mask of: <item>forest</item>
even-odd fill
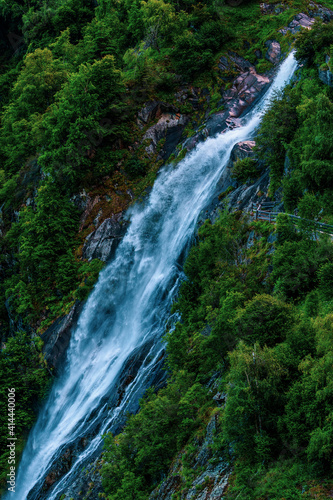
[[[300,12],[307,12],[310,4],[302,0],[269,3],[283,9],[263,17],[257,0],[246,0],[235,8],[221,0],[0,0],[0,337],[0,404],[1,488],[5,488],[8,454],[6,435],[8,386],[16,389],[16,419],[19,454],[54,378],[43,356],[41,336],[56,319],[68,313],[74,304],[87,298],[105,264],[97,258],[89,260],[83,257],[84,240],[95,228],[96,216],[99,223],[147,196],[162,164],[180,162],[187,152],[180,146],[171,154],[163,154],[164,138],[150,154],[145,136],[148,126],[138,124],[138,113],[148,101],[167,102],[188,119],[178,144],[194,135],[208,117],[223,109],[222,92],[230,87],[236,71],[219,71],[218,59],[230,49],[255,65],[258,74],[268,72],[274,67],[264,56],[267,39],[277,39],[285,56],[293,45],[300,68],[295,79],[281,92],[276,94],[256,135],[255,159],[236,161],[232,171],[239,184],[250,184],[269,167],[269,197],[282,199],[285,213],[296,213],[308,222],[296,225],[282,212],[275,225],[251,219],[247,213],[228,209],[228,197],[217,221],[202,224],[184,265],[185,278],[171,312],[182,318],[165,332],[167,384],[157,391],[153,386],[141,400],[138,414],[129,415],[122,432],[115,436],[107,433],[100,468],[103,490],[99,497],[111,500],[147,500],[166,476],[176,457],[181,453],[183,482],[171,498],[182,500],[195,473],[189,465],[209,421],[215,415],[219,425],[210,451],[212,463],[222,457],[232,470],[223,499],[269,500],[329,499],[333,491],[333,250],[331,236],[315,230],[310,220],[333,224],[333,89],[319,80],[319,71],[331,71],[333,48],[333,22],[316,21],[311,30],[302,30],[295,36],[278,32]],[[85,220],[75,199],[81,192],[93,194],[99,201]],[[199,88],[199,104],[177,101],[177,92]],[[219,406],[212,398],[209,382],[213,379],[226,400]],[[332,0],[323,2],[324,7],[333,8]]]

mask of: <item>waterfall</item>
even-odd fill
[[[243,126],[211,138],[200,144],[176,166],[168,165],[160,173],[149,196],[144,203],[135,205],[130,211],[130,226],[113,259],[102,272],[83,309],[69,345],[66,364],[60,378],[56,380],[48,397],[30,434],[22,457],[17,476],[16,493],[8,493],[5,498],[13,500],[37,499],[44,498],[55,500],[75,481],[76,474],[81,471],[84,464],[101,450],[102,434],[117,427],[117,419],[135,404],[151,380],[153,369],[161,355],[163,344],[161,340],[170,311],[171,304],[183,277],[179,260],[189,244],[200,212],[207,204],[229,158],[232,148],[236,143],[253,137],[262,116],[274,92],[284,86],[296,69],[296,61],[291,53],[282,64],[273,83],[261,100],[242,120]],[[70,470],[46,493],[42,492],[43,483],[52,463],[63,454],[70,444],[87,436],[91,437],[89,443],[78,455]],[[115,393],[122,368],[131,354],[146,345],[137,374],[127,386],[125,394],[118,406],[109,403]]]

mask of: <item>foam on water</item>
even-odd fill
[[[296,61],[291,53],[283,63],[271,87],[258,104],[243,120],[243,126],[211,138],[200,144],[175,167],[168,166],[161,171],[145,204],[138,204],[131,209],[131,223],[114,259],[103,271],[82,312],[68,348],[66,366],[60,378],[55,381],[50,394],[29,437],[22,458],[17,477],[16,493],[9,493],[5,499],[21,500],[44,498],[41,489],[45,475],[54,460],[64,452],[64,447],[98,427],[98,432],[77,458],[70,471],[59,480],[55,487],[50,489],[45,498],[56,500],[74,481],[77,471],[82,469],[82,464],[100,448],[103,434],[115,424],[120,413],[141,395],[140,388],[146,385],[162,349],[161,335],[165,332],[165,324],[170,314],[170,307],[183,275],[178,262],[193,234],[200,211],[205,207],[229,159],[230,153],[234,145],[253,136],[274,91],[283,88],[296,69]],[[149,351],[135,378],[128,387],[120,406],[108,409],[106,400],[116,389],[117,378],[129,355],[147,340],[152,340]]]

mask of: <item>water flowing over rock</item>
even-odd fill
[[[283,63],[273,84],[260,102],[242,120],[242,125],[201,143],[175,167],[169,166],[161,171],[148,198],[130,210],[131,221],[125,236],[118,247],[114,258],[100,274],[99,280],[85,304],[72,333],[66,361],[60,377],[56,379],[49,396],[28,439],[18,471],[15,496],[7,497],[13,500],[42,500],[58,500],[63,493],[68,492],[80,475],[82,468],[93,461],[101,452],[103,440],[101,436],[109,431],[117,431],[128,410],[132,412],[146,389],[162,376],[155,371],[162,361],[164,348],[161,338],[165,331],[166,321],[172,322],[169,311],[183,277],[182,265],[193,236],[200,213],[209,203],[229,160],[231,152],[236,144],[252,139],[273,93],[284,86],[293,74],[297,65],[292,53]],[[223,464],[219,464],[219,469],[207,469],[210,483],[205,485],[201,476],[197,480],[202,488],[200,500],[222,498],[228,468],[222,471]],[[77,455],[71,451],[71,468],[44,492],[43,487],[48,477],[48,484],[53,481],[54,466],[68,449],[74,450],[82,438],[86,438],[86,444]],[[134,356],[136,361],[126,376],[123,370]],[[123,392],[118,393],[119,383],[123,373]],[[189,490],[186,498],[194,498],[192,494]],[[77,490],[73,498],[79,498]]]

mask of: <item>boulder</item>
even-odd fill
[[[176,107],[171,104],[160,101],[150,101],[145,103],[143,107],[138,114],[138,118],[137,122],[140,128],[142,128],[155,118],[159,118],[164,112],[171,112],[175,113],[178,111]]]
[[[230,161],[233,165],[234,162],[238,160],[242,160],[249,157],[252,158],[256,155],[253,150],[256,144],[255,141],[247,140],[248,141],[243,141],[236,144],[233,148],[230,155],[230,160],[229,165],[230,167]]]
[[[290,22],[288,26],[278,31],[284,35],[286,35],[289,31],[293,34],[295,34],[301,30],[301,28],[305,28],[310,29],[315,21],[315,19],[303,13],[300,13]]]
[[[127,224],[124,220],[123,213],[118,213],[107,219],[94,231],[87,236],[83,248],[82,255],[84,259],[91,260],[97,258],[105,262],[106,262],[111,258],[124,235],[127,228]]]
[[[43,333],[41,337],[44,343],[43,350],[44,355],[49,367],[54,370],[54,375],[58,376],[61,370],[61,367],[65,359],[66,351],[70,341],[72,328],[76,324],[82,309],[82,303],[77,301],[67,315],[59,318]]]
[[[330,69],[329,68],[329,64],[330,58],[327,54],[326,57],[325,61],[326,65],[324,67],[320,67],[318,71],[319,73],[319,79],[326,85],[333,87],[333,75]]]
[[[237,118],[244,112],[246,108],[255,104],[261,96],[262,92],[270,85],[270,79],[266,76],[257,74],[254,68],[252,68],[248,71],[240,74],[238,78],[234,82],[233,86],[231,88],[224,92],[223,97],[229,109],[229,116],[232,118]]]
[[[330,22],[333,18],[333,12],[332,10],[322,6],[321,4],[315,4],[314,2],[310,2],[308,11],[310,16],[314,18],[316,17],[320,18],[323,22]]]
[[[275,65],[279,63],[280,62],[281,54],[281,49],[280,44],[276,41],[274,40],[270,40],[265,43],[265,45],[268,49],[265,56],[266,59]]]
[[[150,139],[150,144],[146,147],[146,151],[150,154],[155,154],[157,151],[157,145],[161,139],[165,138],[166,142],[164,146],[164,155],[162,152],[162,157],[167,156],[170,151],[174,149],[180,138],[183,130],[189,119],[187,116],[176,113],[163,113],[156,124],[149,128],[143,136],[143,140]]]

